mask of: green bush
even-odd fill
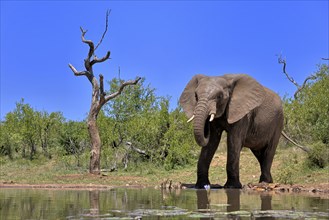
[[[301,162],[296,153],[292,153],[294,154],[285,155],[286,159],[282,160],[286,162],[280,166],[279,171],[276,178],[277,178],[277,182],[279,182],[285,184],[293,184],[295,181],[295,177],[299,175],[297,174],[300,173],[302,166],[301,167]]]
[[[158,97],[155,93],[155,89],[145,84],[144,77],[139,84],[133,87],[126,88],[118,98],[109,101],[104,111],[103,119],[112,122],[112,128],[111,133],[101,133],[101,139],[111,136],[109,143],[114,143],[116,149],[126,149],[121,154],[114,158],[118,168],[123,163],[122,158],[126,158],[130,162],[123,167],[130,170],[129,166],[134,165],[134,167],[141,166],[147,162],[158,167],[165,167],[165,169],[173,169],[191,163],[195,159],[194,147],[195,145],[191,124],[186,123],[186,118],[180,107],[178,107],[172,111],[169,110],[169,97]],[[112,93],[120,84],[120,80],[114,78],[110,83]],[[127,149],[127,142],[130,142],[134,148],[145,152],[146,155],[138,153],[131,148]],[[103,154],[103,157],[110,158],[110,156]],[[108,160],[107,164],[111,164]],[[119,150],[115,151],[119,153]]]
[[[311,80],[307,81],[298,94],[293,98],[284,98],[285,127],[284,128],[285,132],[289,134],[290,137],[305,146],[313,146],[306,159],[305,163],[308,168],[323,168],[329,164],[329,107],[329,101],[328,97],[329,91],[329,69],[328,65],[324,64],[319,66],[318,70],[313,74]]]
[[[284,130],[288,133],[290,137],[297,140],[301,143],[311,144],[320,141],[323,143],[329,143],[329,101],[328,97],[329,91],[329,72],[328,65],[321,65],[317,71],[313,75],[313,79],[308,81],[298,94],[296,98],[284,98],[284,102],[285,126]]]
[[[306,163],[307,163],[308,167],[313,168],[322,168],[326,167],[329,163],[329,146],[326,145],[321,142],[318,142],[314,144],[311,150],[308,155]]]
[[[182,110],[178,108],[170,114],[170,125],[169,129],[164,136],[163,142],[166,147],[168,154],[164,162],[164,168],[167,170],[175,169],[179,167],[182,167],[193,162],[196,158],[198,153],[198,147],[194,140],[193,133],[192,124],[186,123],[186,119],[185,114],[181,111]]]

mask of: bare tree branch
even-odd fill
[[[141,77],[138,77],[134,80],[130,80],[125,82],[121,84],[120,89],[119,87],[118,91],[115,92],[106,96],[105,98],[105,102],[106,102],[116,97],[121,94],[124,88],[125,87],[129,85],[136,85],[139,81],[140,79],[141,81]]]
[[[100,103],[101,105],[105,104],[105,97],[106,93],[104,91],[104,84],[103,80],[104,78],[102,74],[99,75],[100,89]]]
[[[82,75],[89,76],[90,74],[90,72],[88,71],[77,71],[73,65],[71,64],[69,64],[70,69],[72,70],[75,76],[84,76]]]
[[[101,95],[104,95],[105,94],[104,90],[104,86],[103,79],[104,78],[102,74],[99,75],[100,85],[100,91]]]
[[[150,157],[147,153],[146,151],[140,149],[135,146],[130,142],[126,142],[126,149],[128,150],[132,150],[146,157],[146,158],[150,158]]]
[[[120,65],[118,68],[118,78],[120,82],[121,80],[121,74]]]
[[[289,81],[293,83],[297,88],[296,92],[294,93],[294,97],[296,100],[298,93],[302,90],[303,90],[306,85],[308,80],[312,80],[316,79],[316,76],[312,75],[306,78],[303,83],[304,84],[300,85],[290,76],[289,75],[286,71],[286,60],[282,58],[282,55],[280,55],[278,59],[278,63],[281,64],[283,64],[283,73],[285,74]]]
[[[281,134],[290,142],[299,148],[308,153],[310,152],[310,148],[303,146],[302,146],[298,144],[290,138],[288,136],[285,132],[282,131]]]
[[[89,62],[91,58],[94,53],[95,49],[94,48],[94,43],[90,40],[86,40],[85,37],[84,37],[87,32],[87,30],[85,30],[81,27],[80,26],[81,33],[82,31],[82,37],[81,35],[82,42],[83,42],[89,45],[89,50],[87,59]]]
[[[100,40],[96,46],[94,51],[96,51],[98,47],[102,42],[105,36],[108,29],[108,18],[111,12],[111,10],[107,10],[106,16],[106,20],[105,31],[104,31],[102,36]]]
[[[312,75],[308,77],[304,80],[304,81],[302,85],[302,86],[299,87],[295,93],[294,96],[296,98],[298,93],[302,90],[303,90],[306,85],[306,84],[308,80],[312,80],[316,79],[316,76]]]
[[[108,51],[106,55],[102,58],[98,59],[95,55],[94,58],[90,63],[91,66],[95,64],[96,63],[98,63],[106,61],[108,58],[109,60],[110,55],[110,51]]]
[[[281,64],[283,64],[283,72],[286,76],[290,82],[291,82],[298,88],[301,86],[291,77],[290,77],[286,71],[286,60],[282,58],[282,55],[280,55],[278,59],[278,63]]]
[[[83,40],[81,41],[89,45],[89,50],[87,58],[85,60],[85,66],[88,71],[92,72],[91,69],[94,64],[106,61],[110,56],[110,51],[107,52],[105,56],[99,59],[95,54],[95,51],[102,41],[105,36],[107,29],[107,23],[106,26],[106,31],[104,32],[102,37],[95,49],[95,47],[93,41],[85,39],[85,35],[87,32],[87,30],[84,30],[81,26],[80,29],[82,34],[81,38]],[[109,12],[107,12],[107,16],[106,20],[108,20],[108,16]],[[91,59],[94,54],[94,57],[92,61],[91,60]],[[109,21],[105,22],[108,23],[108,22]]]

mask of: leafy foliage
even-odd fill
[[[29,157],[32,161],[37,155],[37,150],[41,148],[42,151],[46,157],[51,158],[49,147],[56,146],[55,141],[56,143],[57,133],[58,129],[64,120],[62,114],[58,112],[51,113],[35,111],[29,104],[25,104],[23,98],[20,102],[16,103],[16,108],[11,112],[6,115],[5,121],[1,123],[1,147],[10,158],[14,158],[14,153],[21,153],[23,158]]]
[[[126,87],[122,94],[108,103],[103,110],[99,112],[97,123],[100,133],[102,148],[101,164],[103,169],[114,170],[130,169],[141,170],[141,173],[150,172],[158,166],[167,170],[176,169],[194,163],[199,152],[199,148],[194,141],[192,128],[191,124],[186,123],[186,118],[180,107],[172,110],[169,109],[169,98],[156,96],[155,89],[149,85],[145,85],[145,79],[141,79],[140,84],[133,87]],[[15,109],[7,114],[1,123],[0,142],[0,156],[7,157],[13,160],[21,158],[37,161],[42,156],[49,159],[55,157],[64,163],[68,161],[69,166],[80,167],[87,167],[86,161],[89,156],[90,140],[88,135],[86,122],[66,121],[60,112],[48,113],[44,111],[37,111],[22,100],[16,104]],[[285,131],[293,138],[308,146],[312,146],[312,150],[307,156],[306,166],[311,167],[327,167],[329,155],[329,76],[328,65],[321,65],[314,75],[316,79],[308,83],[296,98],[284,98],[285,124]],[[279,180],[287,183],[292,182],[291,175],[299,170],[301,163],[294,163],[298,159],[294,159],[284,167]],[[118,79],[114,79],[109,82],[111,92],[116,91],[122,82]],[[149,168],[145,169],[146,164]]]
[[[169,107],[169,98],[156,96],[155,89],[145,84],[145,79],[141,79],[141,83],[133,87],[126,87],[120,96],[110,101],[98,115],[97,125],[99,129],[102,147],[101,167],[112,171],[120,169],[134,169],[148,163],[168,169],[173,169],[193,162],[196,156],[196,145],[192,136],[191,125],[186,123],[186,118],[179,107],[170,112]],[[66,121],[60,112],[49,113],[42,111],[36,111],[28,104],[21,100],[13,111],[7,114],[1,125],[1,140],[0,155],[14,159],[19,157],[33,159],[38,158],[38,154],[50,159],[55,155],[71,166],[73,157],[78,168],[86,165],[82,159],[88,156],[86,152],[90,147],[90,139],[88,135],[86,122]],[[123,81],[115,78],[109,82],[111,93],[117,90]]]
[[[289,134],[290,136],[307,144],[311,145],[320,141],[321,145],[315,144],[314,151],[310,155],[312,155],[319,159],[319,145],[321,147],[322,156],[329,148],[329,101],[328,97],[329,91],[329,74],[328,65],[320,65],[315,74],[315,80],[308,82],[304,88],[300,92],[296,99],[288,98],[284,98],[284,109],[286,120],[285,129]],[[317,161],[311,156],[310,156],[311,161]],[[320,162],[318,165],[323,164],[329,164]],[[326,159],[324,160],[329,161],[328,156]]]
[[[278,172],[277,177],[277,181],[281,183],[288,184],[293,184],[295,180],[294,181],[295,174],[300,172],[300,170],[304,169],[303,166],[302,162],[299,160],[298,155],[294,152],[293,152],[288,155],[284,155],[283,161],[285,161],[285,162],[280,164],[280,172]]]
[[[170,115],[170,126],[168,130],[164,136],[164,143],[166,150],[167,148],[168,155],[165,160],[165,168],[168,170],[172,169],[192,163],[197,156],[198,152],[197,146],[194,140],[192,127],[192,123],[186,123],[186,115],[182,112],[180,108],[176,108]]]
[[[75,156],[77,162],[77,166],[80,167],[81,165],[80,161],[80,157],[85,150],[89,147],[89,140],[87,132],[87,128],[86,123],[82,122],[81,122],[70,121],[63,124],[60,135],[60,144],[64,151],[64,155],[74,155],[74,158]]]
[[[161,97],[157,97],[153,88],[144,85],[146,79],[142,79],[140,84],[136,86],[127,88],[118,98],[110,101],[106,109],[106,114],[111,118],[114,125],[112,136],[114,150],[123,145],[126,149],[123,153],[127,155],[116,158],[119,159],[125,157],[126,164],[128,159],[135,163],[147,160],[157,165],[170,164],[171,169],[175,167],[172,163],[179,165],[184,165],[190,163],[191,153],[193,145],[193,138],[190,138],[192,133],[188,126],[183,127],[181,120],[186,121],[185,117],[181,111],[177,109],[169,114],[169,98]],[[114,79],[110,82],[111,90],[116,90],[120,83],[119,79]],[[135,152],[130,151],[134,148],[129,148],[124,146],[129,142],[134,146]],[[176,128],[183,129],[177,132]]]
[[[315,168],[313,167],[325,168],[328,164],[329,166],[329,147],[327,146],[321,142],[318,142],[312,145],[312,149],[310,153],[308,155],[306,163],[309,166],[307,167]]]

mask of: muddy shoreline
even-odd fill
[[[132,188],[130,189],[152,188],[166,190],[171,190],[192,189],[194,184],[176,184],[175,187],[167,187],[162,184],[154,186],[145,185],[137,184],[115,185],[109,185],[87,184],[29,184],[9,183],[5,182],[0,184],[0,189],[36,189],[59,190],[109,190],[119,188]],[[329,198],[329,183],[323,183],[315,185],[300,185],[296,184],[292,185],[286,184],[265,184],[262,183],[258,184],[245,184],[241,190],[245,192],[256,193],[267,193],[274,194],[289,193],[306,194],[310,196],[319,196]],[[211,189],[221,189],[221,187],[217,185],[213,185]]]

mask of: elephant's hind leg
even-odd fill
[[[271,175],[271,168],[275,153],[276,147],[276,145],[268,145],[266,146],[260,150],[252,150],[253,153],[256,157],[259,162],[261,170],[261,175],[259,181],[260,182],[272,183],[273,181],[273,179]]]

